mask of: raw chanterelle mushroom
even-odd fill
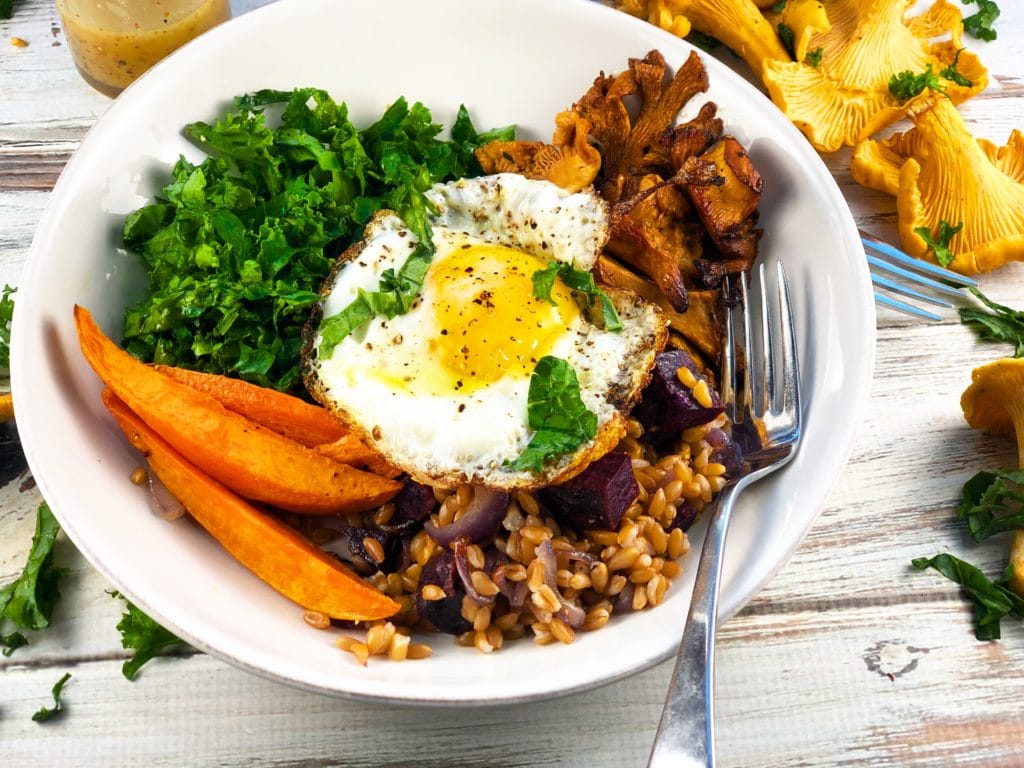
[[[889,92],[890,79],[900,72],[924,73],[930,66],[937,75],[956,61],[957,71],[971,83],[968,87],[943,78],[941,83],[952,102],[960,103],[987,86],[987,72],[976,56],[962,48],[962,16],[959,10],[944,0],[938,0],[922,14],[907,19],[904,15],[908,0],[829,0],[826,6],[830,30],[814,35],[807,45],[810,50],[822,49],[817,64],[807,61],[766,61],[762,78],[772,98],[818,150],[829,152],[855,143],[903,117],[907,108]],[[933,41],[938,36],[949,36],[947,41]]]
[[[935,259],[927,243],[916,230],[923,228],[934,234],[943,220],[950,226],[963,225],[948,243],[954,257],[948,266],[959,273],[970,274],[992,270],[1009,261],[1024,260],[1024,134],[1015,129],[1004,147],[999,148],[984,139],[975,140],[950,100],[937,93],[925,93],[914,100],[908,114],[916,127],[882,141],[866,140],[857,145],[850,170],[857,183],[897,196],[900,240],[905,251],[916,257]]]
[[[1018,447],[1018,466],[1024,469],[1024,358],[1005,358],[976,368],[972,373],[972,383],[961,396],[961,405],[965,418],[972,428],[999,435],[1015,435]],[[1017,530],[1011,546],[1010,561],[1014,571],[1008,587],[1024,597],[1024,530]]]
[[[716,38],[742,58],[758,76],[762,76],[766,62],[771,60],[792,61],[773,27],[752,0],[617,0],[616,7],[631,15],[646,19],[650,22],[681,37],[685,37],[693,28]]]

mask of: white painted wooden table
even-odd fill
[[[720,635],[718,731],[722,766],[1024,766],[1024,721],[1020,704],[1024,675],[1024,625],[1007,622],[1001,643],[978,643],[972,635],[970,610],[955,586],[934,574],[911,572],[910,558],[948,550],[965,556],[995,575],[1006,562],[1005,541],[973,545],[951,517],[961,484],[977,470],[1012,465],[1016,455],[1010,442],[976,435],[965,426],[957,404],[973,367],[1003,354],[1003,347],[979,345],[951,314],[942,324],[924,324],[880,311],[876,375],[870,404],[849,465],[815,526],[791,561]],[[508,708],[425,711],[328,699],[278,686],[196,653],[154,661],[133,684],[121,677],[122,652],[116,627],[121,605],[104,592],[109,586],[63,538],[56,557],[70,568],[52,628],[31,638],[33,644],[0,661],[0,764],[6,766],[328,766],[644,766],[671,669],[668,663],[588,694]],[[0,22],[0,280],[15,284],[51,187],[72,150],[110,102],[85,84],[74,70],[52,2],[17,0],[14,19]],[[962,109],[975,133],[1002,143],[1012,127],[1024,127],[1024,14],[1004,0],[998,42],[974,45],[992,71],[992,86]],[[40,496],[26,475],[0,489],[0,584],[14,577],[23,565]],[[860,189],[850,180],[848,151],[826,158],[860,225],[890,240],[895,236],[894,203],[883,195]],[[1024,307],[1024,269],[1015,264],[983,280],[983,288],[997,300]],[[42,726],[29,720],[64,671],[72,672],[64,718]],[[262,0],[234,2],[236,14],[262,4]],[[28,41],[27,49],[9,45],[12,35]]]

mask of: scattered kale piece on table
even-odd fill
[[[974,287],[971,291],[991,312],[972,308],[960,308],[959,313],[961,321],[973,330],[983,342],[1005,342],[1015,345],[1014,357],[1024,357],[1024,312],[1012,309],[991,300]]]
[[[65,673],[52,688],[51,693],[55,704],[52,708],[44,706],[32,715],[32,720],[36,722],[44,722],[52,719],[65,711],[61,698],[64,686],[69,681],[72,676],[70,673]]]
[[[957,517],[966,521],[969,530],[975,541],[981,541],[995,534],[1024,528],[1024,469],[987,471],[979,472],[964,485],[962,502],[957,510]]]
[[[14,0],[0,0],[0,19],[7,19],[12,18],[14,6]]]
[[[383,208],[395,209],[413,232],[426,232],[428,205],[423,193],[434,183],[481,173],[473,151],[491,139],[512,139],[512,127],[478,134],[465,108],[461,108],[446,140],[425,106],[398,99],[377,122],[361,131],[350,121],[346,104],[338,104],[323,90],[304,88],[288,91],[263,90],[236,98],[234,107],[213,124],[198,122],[187,125],[184,135],[210,155],[197,165],[181,157],[157,201],[130,214],[124,223],[124,243],[142,256],[149,277],[150,295],[125,313],[124,343],[128,350],[139,359],[235,376],[279,390],[301,392],[299,357],[301,329],[335,258],[358,237],[374,212]],[[270,106],[281,118],[270,120]]]
[[[1024,600],[1009,589],[1007,584],[1012,575],[1012,566],[1009,567],[1003,577],[996,581],[989,580],[980,569],[954,556],[945,553],[929,558],[916,558],[911,563],[919,569],[933,568],[947,578],[961,585],[973,601],[975,608],[975,633],[978,640],[995,640],[1000,638],[1000,621],[1007,616],[1019,618],[1024,617]]]
[[[53,546],[60,527],[46,503],[38,507],[35,531],[27,561],[22,573],[16,580],[0,589],[0,631],[6,619],[21,629],[40,630],[49,626],[55,604],[59,596],[58,581],[67,571],[53,564]],[[4,635],[0,633],[0,645],[4,648],[3,652],[7,657],[17,648],[29,643],[21,632],[14,632]]]
[[[963,485],[962,500],[957,509],[957,518],[965,521],[973,538],[978,542],[1000,533],[1024,528],[1024,469],[979,472]],[[1001,636],[1000,621],[1007,617],[1024,618],[1024,599],[1009,588],[1009,583],[1014,574],[1012,563],[999,580],[991,581],[979,568],[949,554],[943,553],[930,558],[916,558],[911,563],[919,569],[932,568],[962,587],[975,605],[975,633],[978,640],[997,640]]]
[[[10,348],[11,330],[14,308],[14,300],[12,296],[17,289],[9,285],[5,285],[0,296],[0,369],[10,369]]]
[[[136,652],[122,665],[122,674],[129,680],[134,680],[143,665],[165,652],[178,647],[187,647],[187,643],[162,626],[118,592],[112,592],[111,596],[125,599],[126,609],[117,625],[122,637],[122,647]]]
[[[961,0],[965,4],[977,3],[978,9],[976,13],[963,18],[963,24],[964,30],[976,38],[987,41],[994,41],[997,37],[997,33],[993,26],[1000,15],[1000,10],[994,0]]]

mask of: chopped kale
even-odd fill
[[[21,629],[40,630],[49,626],[54,607],[59,597],[58,581],[67,571],[53,564],[53,545],[60,528],[45,502],[38,507],[35,531],[27,561],[22,573],[17,579],[0,590],[0,630],[6,619]],[[19,631],[0,636],[0,645],[4,646],[3,654],[8,656],[17,648],[27,644],[27,639]]]
[[[36,722],[44,722],[50,720],[64,712],[64,708],[61,699],[64,686],[71,678],[71,673],[65,673],[52,688],[51,693],[55,704],[52,708],[44,706],[32,715],[32,720]]]
[[[617,332],[622,330],[622,322],[611,300],[603,290],[597,287],[593,274],[585,270],[579,270],[567,263],[554,261],[544,269],[536,271],[532,277],[535,297],[555,305],[555,302],[550,295],[556,278],[560,278],[564,284],[572,290],[584,295],[592,306],[599,301],[602,319],[605,330]]]
[[[977,3],[978,8],[977,12],[969,16],[964,17],[963,22],[964,30],[976,38],[987,41],[994,41],[997,37],[997,33],[993,26],[1000,15],[1000,10],[997,4],[992,0],[961,0],[965,4]]]
[[[539,472],[550,459],[574,450],[597,435],[597,416],[587,409],[580,396],[580,388],[576,373],[566,361],[552,356],[545,356],[538,361],[531,378],[528,393],[528,427],[536,432],[523,452],[511,465],[513,469]]]
[[[123,665],[122,674],[129,680],[134,680],[141,667],[152,659],[173,648],[187,646],[187,643],[162,626],[132,603],[126,599],[126,610],[116,627],[121,633],[122,648],[136,651]],[[112,596],[124,598],[118,593],[113,591]]]
[[[949,246],[953,236],[960,232],[964,226],[962,220],[954,227],[944,220],[940,220],[938,231],[935,235],[926,227],[920,227],[913,229],[914,233],[921,237],[935,256],[937,262],[943,267],[947,267],[952,263],[954,256]]]
[[[960,308],[959,313],[961,321],[975,332],[981,341],[992,342],[1006,342],[1015,346],[1013,357],[1024,357],[1024,311],[1014,310],[989,299],[976,288],[971,288],[971,293],[979,299],[992,312],[970,308]]]
[[[930,558],[916,558],[911,563],[920,570],[932,568],[947,578],[961,585],[973,601],[975,608],[975,633],[978,640],[994,640],[1000,638],[1000,621],[1007,616],[1024,617],[1024,600],[1008,589],[1007,584],[1012,575],[1011,565],[1002,578],[994,582],[988,579],[980,569],[949,554],[943,553]]]
[[[302,88],[289,91],[263,90],[237,97],[233,108],[211,125],[200,121],[186,126],[185,135],[210,155],[197,165],[181,157],[157,200],[127,216],[124,226],[124,244],[141,255],[149,276],[150,295],[125,311],[124,342],[128,350],[139,359],[230,375],[285,391],[302,392],[299,363],[302,328],[335,256],[358,237],[372,214],[383,208],[393,209],[422,241],[428,235],[426,189],[437,182],[480,173],[474,150],[493,138],[512,138],[512,127],[478,134],[464,108],[460,109],[447,141],[425,106],[397,99],[376,123],[361,131],[349,120],[347,108],[319,89]],[[379,298],[347,318],[350,325],[371,310],[403,311],[417,287],[416,276],[422,265],[413,262],[382,283]],[[274,126],[264,111],[271,104],[284,108]]]

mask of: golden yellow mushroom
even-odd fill
[[[765,61],[763,79],[771,97],[819,151],[833,151],[861,140],[903,117],[907,109],[889,91],[890,78],[901,72],[924,73],[929,66],[936,75],[956,61],[957,71],[972,84],[966,87],[944,78],[939,81],[954,103],[960,103],[987,86],[988,72],[973,53],[961,49],[962,16],[959,10],[945,0],[938,0],[919,16],[905,18],[906,0],[828,0],[827,7],[828,31],[812,35],[806,45],[811,51],[821,47],[821,57],[816,67],[805,61]],[[933,41],[939,36],[949,36],[945,41]]]
[[[829,31],[831,26],[825,4],[820,0],[788,0],[780,14],[769,10],[765,15],[777,30],[780,23],[793,33],[794,59],[798,62],[804,62],[811,50],[810,43],[814,35]],[[770,4],[760,0],[757,4],[763,9]]]
[[[961,396],[961,405],[965,418],[972,428],[999,435],[1016,435],[1018,450],[1018,466],[1024,469],[1024,358],[1005,358],[977,368],[972,373],[972,383]],[[1014,571],[1008,585],[1014,592],[1024,596],[1024,531],[1015,531],[1009,559]]]
[[[948,243],[954,257],[948,267],[965,274],[989,271],[1009,261],[1024,260],[1024,135],[1015,129],[1004,147],[998,148],[988,140],[975,140],[951,101],[939,94],[924,94],[913,101],[908,115],[916,127],[882,141],[863,141],[856,146],[850,171],[858,183],[897,196],[900,237],[904,250],[914,256],[934,260],[934,254],[917,230],[925,228],[934,234],[942,221],[963,227]]]
[[[752,0],[616,0],[612,4],[620,10],[648,21],[681,37],[685,37],[693,28],[716,38],[742,58],[758,76],[762,77],[767,62],[773,60],[789,62],[791,58],[779,38],[774,27],[764,16]]]

